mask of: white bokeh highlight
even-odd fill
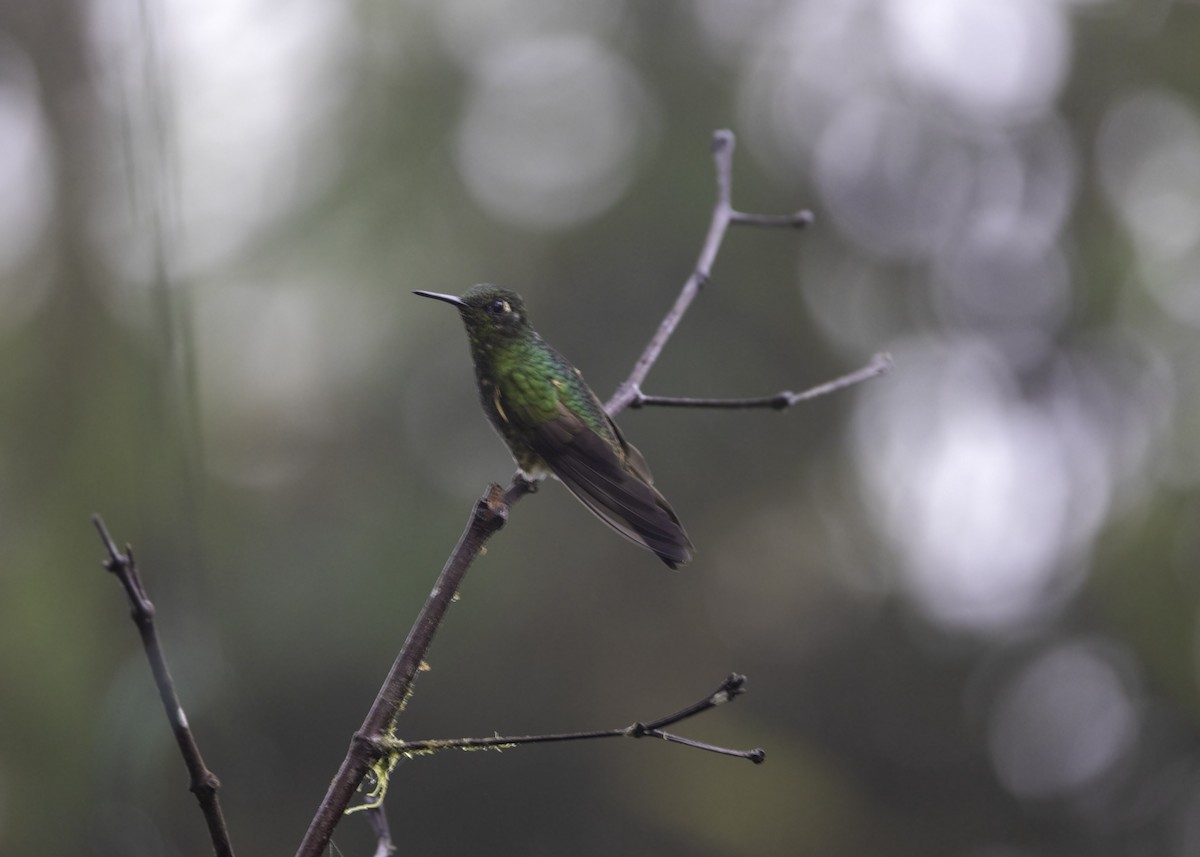
[[[1165,312],[1193,326],[1200,326],[1200,121],[1193,106],[1178,95],[1162,91],[1143,91],[1129,94],[1109,110],[1100,129],[1096,149],[1101,184],[1113,215],[1119,220],[1135,246],[1139,279]]]
[[[1072,411],[1023,399],[1000,355],[980,342],[964,339],[903,345],[895,349],[898,370],[864,397],[855,421],[855,439],[862,475],[887,540],[897,554],[901,586],[918,608],[932,620],[949,628],[987,632],[1005,631],[1051,614],[1078,583],[1075,569],[1102,522],[1111,490],[1106,469],[1098,464],[1108,452],[1100,438],[1090,437]]]
[[[109,175],[108,200],[96,210],[94,229],[100,245],[123,280],[141,285],[154,277],[155,242],[166,242],[173,273],[178,277],[196,276],[230,262],[265,232],[326,187],[338,165],[329,131],[337,126],[332,120],[350,85],[343,55],[352,42],[353,26],[345,5],[331,0],[298,0],[283,7],[268,0],[170,0],[150,6],[154,17],[147,19],[117,0],[92,0],[91,21],[107,96],[123,106],[125,149],[111,153],[124,170]],[[137,198],[140,185],[153,189],[143,200]]]
[[[37,97],[35,76],[26,56],[14,45],[0,43],[0,217],[0,330],[12,327],[27,319],[40,305],[45,293],[44,282],[34,285],[28,277],[16,277],[9,275],[25,262],[41,237],[49,220],[55,184],[48,153],[49,142]]]
[[[1041,800],[1065,797],[1077,793],[1111,770],[1133,749],[1139,733],[1140,716],[1119,659],[1103,647],[1085,642],[1072,642],[1052,648],[1028,664],[1009,681],[990,714],[988,745],[999,780],[1014,796]]]
[[[619,28],[623,16],[627,13],[625,0],[437,0],[427,5],[433,16],[435,30],[448,54],[464,68],[476,69],[496,51],[504,51],[517,42],[572,35],[604,41]]]
[[[1059,5],[1045,0],[929,0],[889,0],[884,5],[887,42],[893,53],[896,71],[912,85],[957,110],[987,121],[1023,120],[1045,113],[1059,94],[1069,67],[1070,53],[1069,30]]]
[[[557,231],[571,228],[603,212],[623,195],[636,173],[639,154],[649,146],[655,136],[648,97],[633,66],[599,42],[583,36],[558,36],[512,42],[506,49],[495,51],[478,69],[458,129],[456,149],[458,169],[473,199],[492,217],[532,231]]]

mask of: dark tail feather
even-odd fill
[[[693,546],[677,517],[665,499],[651,486],[628,474],[612,479],[586,472],[577,472],[570,465],[554,469],[557,476],[587,508],[624,537],[651,550],[666,564],[673,569],[691,560]]]
[[[556,421],[540,429],[534,443],[535,449],[555,474],[589,510],[624,537],[652,551],[672,569],[691,561],[693,546],[678,518],[665,499],[650,483],[639,454],[629,447],[638,465],[637,472],[622,459],[609,443],[580,423],[572,426]]]

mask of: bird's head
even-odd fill
[[[425,291],[416,291],[415,294],[443,301],[454,305],[459,311],[473,343],[480,345],[492,345],[514,340],[530,335],[533,331],[525,311],[522,299],[516,292],[492,284],[478,284],[467,290],[461,297]]]

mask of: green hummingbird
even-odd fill
[[[539,480],[553,474],[591,511],[624,537],[654,552],[671,569],[691,561],[693,546],[667,500],[656,489],[641,453],[627,442],[581,374],[568,360],[544,341],[531,324],[519,294],[494,285],[482,284],[471,287],[461,298],[422,290],[414,293],[455,305],[467,329],[481,403],[492,425],[504,439],[525,479]]]

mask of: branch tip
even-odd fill
[[[91,517],[93,525],[96,529],[109,556],[102,564],[109,571],[115,573],[118,568],[129,563],[129,557],[122,553],[109,533],[102,517],[99,513],[93,513]]]
[[[729,129],[720,129],[714,132],[711,144],[711,151],[716,155],[731,153],[736,144],[736,138],[733,132]]]
[[[722,704],[737,696],[746,692],[747,677],[741,674],[733,673],[725,680],[722,686],[714,697],[714,704]]]

